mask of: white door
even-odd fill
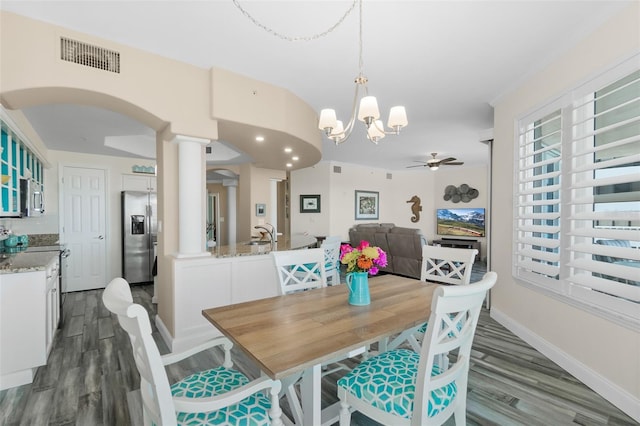
[[[60,213],[63,220],[63,230],[64,240],[70,250],[67,269],[63,272],[67,274],[67,291],[76,291],[102,288],[106,287],[106,207],[105,203],[106,195],[106,173],[104,169],[84,168],[65,166],[63,170],[63,180],[62,184],[63,198],[63,205]]]

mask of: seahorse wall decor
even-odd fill
[[[411,208],[413,215],[410,220],[414,223],[418,222],[420,219],[420,213],[422,210],[422,206],[420,205],[421,201],[419,197],[415,195],[411,197],[412,198],[406,202],[408,203],[412,203]]]

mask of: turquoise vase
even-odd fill
[[[359,306],[370,305],[370,296],[368,282],[368,272],[354,272],[347,274],[346,279],[347,286],[349,290],[349,304]]]

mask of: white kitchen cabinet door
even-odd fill
[[[155,176],[142,175],[138,175],[122,174],[122,191],[146,191],[155,192],[157,189],[156,180]]]
[[[46,280],[45,271],[0,274],[0,390],[32,382],[36,367],[46,364]]]
[[[50,352],[52,347],[56,331],[57,331],[60,314],[60,300],[59,277],[59,260],[57,257],[47,266],[46,277],[46,344],[45,342],[47,357]]]

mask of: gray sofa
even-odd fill
[[[363,240],[368,241],[371,245],[378,246],[387,253],[388,261],[387,267],[380,270],[386,272],[406,276],[419,279],[422,257],[422,246],[427,244],[427,240],[420,229],[413,228],[397,227],[391,223],[369,223],[367,224],[357,224],[349,230],[349,237],[351,245],[356,246]]]

